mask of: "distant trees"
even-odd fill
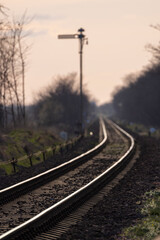
[[[62,77],[60,76],[55,79],[54,78],[54,82],[40,93],[35,101],[33,108],[34,108],[34,116],[38,125],[42,126],[63,125],[67,128],[74,130],[80,119],[80,105],[79,88],[76,87],[76,74],[73,73]],[[88,96],[85,92],[83,95],[84,115],[84,120],[86,120],[88,116],[95,107],[95,105],[91,104]]]
[[[127,85],[123,87],[113,94],[113,105],[117,115],[120,119],[124,119],[128,121],[141,123],[147,125],[160,126],[160,110],[159,112],[160,106],[160,65],[158,64],[147,68],[138,75],[140,76],[132,76],[127,77]],[[129,77],[131,78],[129,82]]]
[[[114,111],[113,104],[111,103],[105,103],[103,104],[98,107],[98,111],[103,114],[104,114],[108,117],[110,117],[114,115],[115,114]]]
[[[151,125],[160,127],[160,110],[159,112],[160,106],[160,42],[157,47],[150,44],[146,46],[148,51],[149,50],[152,54],[151,64],[146,67],[139,75],[133,74],[128,75],[125,79],[125,86],[117,89],[113,94],[113,104],[117,117],[128,121],[141,123],[147,125]],[[160,25],[154,26],[153,27],[160,31]]]
[[[1,6],[1,10],[0,14],[1,14],[0,23],[0,122],[1,126],[6,128],[9,125],[16,126],[25,123],[25,76],[26,58],[26,54],[29,48],[25,44],[24,40],[25,34],[24,35],[25,15],[19,20],[15,20],[11,21],[8,15],[4,13],[5,10],[3,6]]]

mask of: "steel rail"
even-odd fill
[[[33,188],[33,186],[36,186],[44,183],[61,175],[65,172],[71,170],[69,169],[81,163],[91,157],[95,155],[100,151],[102,150],[102,149],[105,145],[107,141],[107,135],[105,130],[104,123],[102,119],[100,119],[100,124],[103,130],[103,135],[104,137],[102,141],[97,145],[93,148],[82,154],[58,166],[39,174],[33,177],[20,182],[4,189],[0,190],[0,201],[1,203],[6,200],[4,199],[14,198],[15,194],[20,193],[21,195],[24,190],[25,192],[29,189]]]
[[[54,219],[60,214],[63,212],[68,211],[69,208],[73,205],[77,204],[78,201],[82,201],[82,199],[84,199],[86,195],[93,194],[94,190],[98,188],[105,183],[110,181],[121,168],[125,165],[126,165],[134,151],[135,147],[135,142],[132,136],[125,131],[114,123],[111,123],[130,139],[130,146],[127,152],[115,163],[104,172],[97,177],[93,180],[81,188],[65,198],[60,201],[37,215],[24,223],[9,231],[0,236],[1,240],[11,239],[15,239],[19,235],[18,239],[25,239],[25,235],[28,231],[33,233],[40,228],[43,224],[47,224],[47,223],[50,219]],[[100,147],[104,144],[107,139],[107,136],[105,127],[104,122],[102,122],[102,126],[104,135],[104,139],[103,140],[98,146]],[[97,149],[97,145],[95,148]],[[23,236],[21,235],[24,234]]]

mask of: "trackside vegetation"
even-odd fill
[[[44,159],[43,153],[45,150],[46,154],[46,157],[49,157],[53,151],[53,149],[58,152],[59,146],[62,142],[55,134],[47,131],[48,130],[43,130],[19,129],[15,129],[10,131],[1,133],[0,140],[1,144],[0,155],[0,169],[4,170],[6,174],[10,174],[13,173],[13,167],[11,163],[13,159],[16,161],[16,165],[18,166],[29,167],[38,163],[42,162]]]
[[[160,234],[160,189],[156,189],[156,190],[148,192],[145,193],[143,207],[141,210],[143,217],[140,221],[138,221],[136,225],[131,226],[125,229],[123,233],[122,232],[122,237],[124,237],[124,239],[131,240],[131,239],[142,240],[142,239],[147,240],[151,240],[153,239]]]

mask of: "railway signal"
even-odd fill
[[[85,31],[83,28],[79,28],[81,29],[78,29],[78,33],[74,34],[64,34],[58,35],[58,39],[79,39],[80,47],[79,46],[80,62],[80,131],[82,135],[83,133],[83,72],[82,74],[83,70],[83,47],[85,43],[88,44],[88,40],[84,34],[84,30]]]

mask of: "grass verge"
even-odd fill
[[[146,193],[144,197],[144,204],[142,209],[141,212],[142,213],[144,217],[143,216],[142,220],[138,221],[136,225],[131,226],[125,229],[122,234],[122,238],[125,239],[129,240],[130,239],[135,240],[133,239],[140,240],[151,240],[153,239],[160,234],[160,189],[155,189],[157,190],[151,191]]]

